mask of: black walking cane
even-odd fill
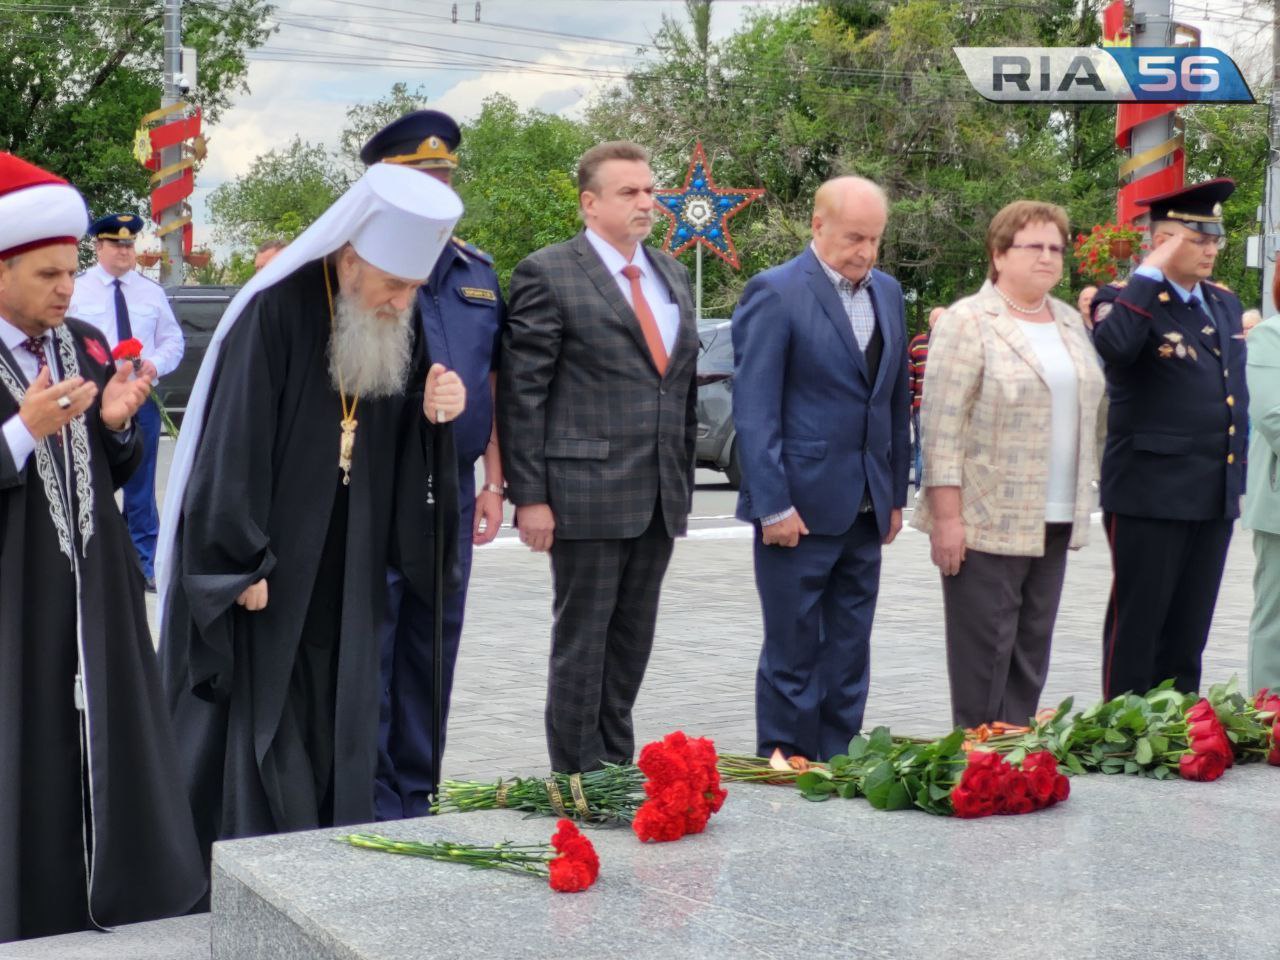
[[[443,628],[445,537],[446,531],[441,480],[443,457],[442,453],[445,425],[437,423],[432,435],[432,470],[430,480],[430,493],[433,504],[433,532],[434,536],[432,665],[433,689],[431,734],[433,779],[432,800],[437,802],[442,778],[443,700]]]

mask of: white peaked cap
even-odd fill
[[[162,633],[168,588],[172,574],[177,529],[186,488],[200,440],[207,400],[221,345],[254,295],[288,277],[306,264],[333,253],[350,242],[360,257],[375,267],[401,279],[426,281],[464,209],[461,201],[450,187],[419,170],[380,162],[370,167],[318,220],[278,254],[238,292],[226,309],[208,346],[190,396],[169,473],[156,554],[160,627]]]
[[[367,171],[362,179],[369,187],[369,207],[362,221],[354,226],[349,240],[361,258],[383,271],[405,280],[426,281],[463,211],[461,201],[449,186],[429,175],[413,169],[389,164],[376,164]]]

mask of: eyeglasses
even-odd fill
[[[1227,241],[1226,236],[1211,236],[1201,235],[1194,237],[1184,236],[1184,241],[1200,249],[1206,249],[1211,247],[1219,251],[1225,248]]]
[[[1064,255],[1065,247],[1059,244],[1027,243],[1021,244],[1014,243],[1010,245],[1010,249],[1016,249],[1032,251],[1036,257],[1043,256],[1046,251],[1053,257],[1060,257]]]

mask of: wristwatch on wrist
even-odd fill
[[[501,486],[487,482],[481,488],[483,492],[490,492],[496,494],[505,499],[505,489]]]

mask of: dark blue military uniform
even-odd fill
[[[475,465],[490,441],[493,423],[493,404],[490,374],[496,372],[505,307],[491,257],[456,237],[443,251],[428,282],[420,289],[416,305],[432,362],[442,364],[462,377],[466,391],[466,411],[452,424],[459,471],[458,579],[445,596],[443,606],[443,716],[447,721],[448,705],[461,632],[472,559],[472,531],[476,496]],[[431,741],[433,702],[433,598],[418,596],[396,569],[388,572],[388,613],[381,638],[383,689],[380,750],[375,793],[376,816],[384,820],[427,815],[434,787],[435,767]],[[360,154],[366,163],[391,162],[428,170],[453,170],[461,132],[451,118],[435,110],[415,111],[389,125],[372,138]]]
[[[1108,698],[1130,690],[1142,693],[1171,677],[1180,691],[1198,691],[1201,661],[1245,478],[1247,396],[1241,302],[1231,291],[1203,280],[1187,295],[1162,275],[1157,280],[1141,267],[1125,284],[1102,287],[1093,301],[1095,345],[1106,366],[1110,405],[1101,475],[1101,505],[1113,559],[1114,581],[1104,629],[1103,690]],[[1168,219],[1168,210],[1153,201],[1152,221]],[[1173,197],[1174,210],[1202,208]]]

